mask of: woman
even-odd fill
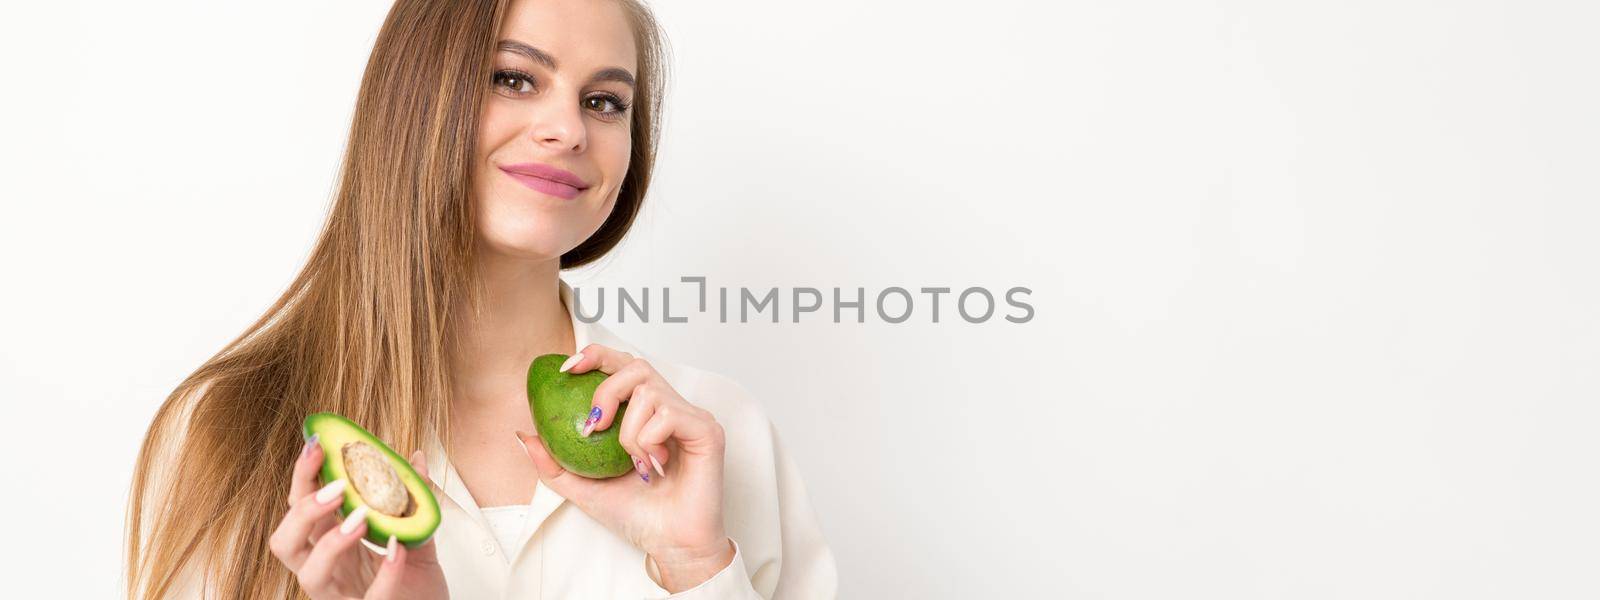
[[[139,457],[129,508],[129,593],[136,597],[494,598],[817,598],[834,596],[835,567],[793,464],[759,405],[728,378],[646,356],[600,326],[575,319],[573,293],[558,272],[593,261],[615,246],[629,228],[651,179],[663,88],[661,42],[653,17],[634,0],[398,1],[380,31],[363,78],[335,204],[306,267],[266,315],[179,385],[157,413]],[[300,421],[317,410],[343,413],[392,443],[433,483],[444,517],[432,541],[413,550],[391,544],[382,557],[356,543],[367,527],[359,518],[341,522],[315,480],[322,450],[301,440]],[[616,427],[639,475],[593,481],[562,471],[535,436],[526,400],[525,373],[534,356],[555,352],[573,354],[565,370],[611,374],[595,396],[588,432]],[[620,423],[612,417],[621,401],[630,407]]]

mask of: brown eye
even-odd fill
[[[520,72],[509,70],[502,70],[494,73],[492,79],[494,85],[506,88],[516,93],[525,93],[532,90],[532,80],[530,76]]]
[[[623,102],[620,98],[610,94],[601,94],[603,95],[590,96],[584,100],[586,107],[591,109],[605,116],[612,117],[616,117],[626,112],[630,105]],[[605,108],[608,104],[612,107],[609,109]]]

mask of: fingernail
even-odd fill
[[[340,525],[340,533],[347,535],[356,529],[363,521],[368,511],[368,507],[364,505],[352,511]]]
[[[557,371],[565,373],[583,359],[584,355],[580,352],[569,357],[561,366]]]
[[[315,495],[315,500],[320,504],[326,504],[339,497],[343,491],[347,483],[345,479],[337,479],[318,490]]]
[[[515,432],[518,444],[521,446],[525,454],[528,453],[528,448],[526,444],[522,438],[526,434],[519,430]]]
[[[595,427],[600,419],[603,412],[600,406],[593,406],[587,419],[584,423],[584,427],[582,431],[582,437],[588,437]]]
[[[318,446],[319,435],[317,433],[313,433],[307,440],[305,445],[302,450],[302,456],[310,455],[312,449]]]
[[[395,536],[391,535],[389,538],[387,545],[387,549],[386,562],[394,562],[397,554],[397,541]]]
[[[648,471],[641,460],[635,457],[633,459],[636,469],[636,470],[642,479],[647,483],[649,482],[649,476]]]
[[[664,470],[660,462],[652,454],[648,457],[659,475],[663,480],[665,477]]]

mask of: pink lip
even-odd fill
[[[566,199],[572,199],[588,188],[588,184],[571,172],[541,163],[523,163],[511,165],[502,165],[498,167],[520,183],[534,190]]]

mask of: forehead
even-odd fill
[[[617,0],[511,0],[497,39],[514,40],[539,48],[556,59],[561,71],[589,71],[610,66],[622,67],[632,72],[636,71],[637,57],[633,33],[626,13]]]

